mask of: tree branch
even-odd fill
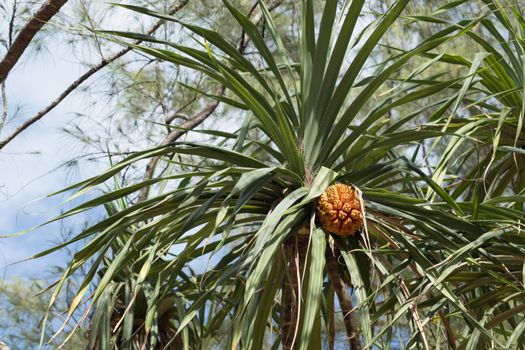
[[[0,83],[4,82],[12,68],[13,68],[29,45],[33,38],[52,17],[59,12],[60,9],[68,0],[48,0],[43,4],[22,29],[15,39],[4,57],[0,62]]]
[[[219,100],[212,100],[201,110],[180,126],[183,130],[174,130],[169,133],[159,145],[165,145],[174,142],[188,131],[199,125],[215,111],[219,104]],[[155,169],[161,157],[154,157],[148,162],[143,180],[146,181],[152,179],[154,175]],[[262,10],[256,11],[258,7],[256,3],[251,9],[249,15],[250,18],[254,24],[258,24],[262,20]],[[241,35],[241,39],[237,49],[240,53],[244,53],[248,45],[249,37],[243,31]],[[149,194],[149,186],[145,186],[139,192],[138,201],[140,202],[145,200]],[[269,11],[273,10],[281,4],[282,0],[269,0],[267,6]],[[226,90],[224,86],[220,86],[215,94],[220,96],[224,94]]]
[[[18,5],[16,0],[14,0],[13,3],[12,12],[11,17],[9,22],[8,37],[8,44],[7,48],[11,47],[13,41],[14,23],[17,11],[17,5]]]
[[[5,85],[5,81],[4,83],[0,83],[0,93],[3,107],[1,116],[0,117],[0,134],[1,134],[3,127],[8,115],[8,103]]]
[[[71,84],[54,100],[47,106],[22,124],[10,135],[0,142],[0,150],[26,129],[46,115],[65,99],[68,95],[79,87],[83,83],[100,70],[132,50],[132,47],[126,47],[106,58],[103,58],[100,62],[91,68]],[[181,0],[168,12],[171,16],[188,4],[189,0]],[[146,33],[149,35],[154,33],[161,26],[164,21],[159,19]],[[136,45],[142,43],[142,40],[137,40],[132,43]]]

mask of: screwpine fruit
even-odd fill
[[[352,186],[339,183],[336,184],[329,186],[319,198],[317,202],[317,213],[320,219],[321,224],[324,230],[339,236],[352,236],[363,226],[363,214],[359,197],[356,191]]]

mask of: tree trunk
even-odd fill
[[[347,291],[344,283],[341,277],[338,259],[340,256],[340,252],[335,247],[334,250],[327,246],[326,253],[326,267],[328,275],[337,295],[343,314],[346,332],[350,348],[353,350],[361,350],[361,346],[355,318],[355,312],[352,305],[350,296]]]

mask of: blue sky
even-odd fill
[[[60,204],[67,196],[62,195],[52,198],[38,199],[65,186],[94,174],[97,169],[81,167],[76,171],[59,168],[61,164],[78,154],[78,144],[59,129],[72,118],[72,113],[85,107],[85,101],[78,95],[72,95],[39,122],[22,134],[0,152],[0,235],[12,234],[35,226],[55,216],[66,208]],[[10,111],[20,108],[18,115],[23,119],[30,117],[49,103],[86,68],[73,61],[64,47],[53,47],[52,42],[48,40],[51,45],[46,53],[36,54],[29,53],[11,73],[7,81],[7,91]],[[20,260],[51,246],[58,239],[61,225],[57,223],[40,228],[29,233],[12,238],[0,240],[0,265]],[[64,256],[59,253],[49,257],[2,268],[0,274],[7,278],[16,277],[40,277],[45,270],[52,265],[64,263]],[[16,120],[6,126],[0,137],[3,138],[21,120]],[[64,224],[73,225],[86,220],[89,216],[78,216]]]
[[[60,129],[75,118],[75,112],[90,116],[95,120],[104,114],[92,102],[101,97],[99,90],[86,93],[73,93],[42,119],[17,137],[0,152],[0,236],[12,234],[31,228],[53,218],[72,205],[60,205],[67,198],[67,194],[43,199],[48,194],[94,175],[104,169],[105,165],[83,162],[79,167],[60,167],[66,162],[85,153],[82,144]],[[92,39],[82,39],[66,44],[71,38],[60,34],[62,30],[74,32],[79,16],[72,13],[78,10],[77,2],[70,2],[62,8],[60,15],[45,27],[55,26],[58,31],[40,32],[36,39],[39,43],[39,50],[32,44],[11,72],[6,82],[9,111],[8,122],[0,134],[0,139],[4,139],[16,126],[42,109],[61,94],[63,90],[88,69],[81,61],[95,63],[100,62],[100,50],[93,48]],[[95,220],[101,216],[99,211],[78,215],[63,222],[51,224],[12,238],[0,239],[0,278],[26,277],[38,278],[53,265],[66,265],[65,256],[59,252],[45,258],[9,266],[5,265],[28,257],[52,246],[59,238],[62,229],[78,228],[88,220]],[[111,6],[106,2],[96,0],[89,4],[92,12],[96,14],[103,28],[130,30],[140,25],[133,12]],[[121,47],[109,44],[102,48],[104,55],[109,55],[108,46],[115,50]],[[92,126],[84,118],[81,125],[86,128],[97,127],[94,120]],[[102,72],[93,76],[81,88],[96,81]],[[146,23],[152,19],[140,17]],[[4,29],[3,25],[0,29],[1,36]],[[5,53],[0,50],[0,58]]]

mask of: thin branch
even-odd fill
[[[2,102],[3,109],[2,110],[2,114],[0,117],[0,135],[8,115],[8,103],[6,91],[5,82],[0,84],[0,91]]]
[[[83,83],[100,70],[119,58],[123,56],[133,49],[130,47],[126,47],[108,57],[103,59],[97,64],[91,68],[71,84],[54,100],[50,104],[40,111],[34,116],[26,121],[18,127],[16,129],[12,134],[0,142],[0,150],[26,129],[46,115],[65,99],[68,95],[79,87]],[[168,12],[171,16],[182,9],[190,0],[181,0]],[[161,26],[164,21],[159,19],[146,33],[149,35],[154,33]],[[133,41],[134,46],[142,43],[142,40]]]
[[[165,121],[165,124],[169,125],[176,119],[181,119],[185,121],[189,121],[190,119],[190,118],[187,114],[181,113],[174,113],[169,115],[168,115]]]
[[[4,82],[12,68],[14,67],[35,36],[50,19],[59,12],[60,9],[68,0],[49,0],[44,3],[21,30],[9,48],[5,56],[0,62],[0,83]]]
[[[8,35],[8,48],[11,47],[12,43],[13,43],[14,23],[16,17],[17,7],[17,1],[15,0],[13,2],[12,12],[9,24]]]
[[[204,107],[203,109],[193,116],[187,121],[180,125],[179,128],[172,131],[163,139],[160,145],[166,145],[175,141],[187,132],[187,131],[192,129],[199,125],[217,108],[219,101],[213,100]],[[144,180],[148,180],[152,178],[156,167],[161,157],[154,157],[149,162],[146,168]],[[149,193],[149,187],[144,187],[140,190],[138,202],[140,202],[146,199]],[[225,90],[225,86],[219,86],[217,93],[218,95],[222,95]]]
[[[237,50],[240,52],[245,53],[245,51],[250,39],[244,29],[242,29],[241,36]],[[258,2],[256,2],[251,8],[248,14],[248,18],[251,18],[254,23],[257,23],[261,20],[255,16],[254,15],[255,10],[258,8]],[[261,16],[262,15],[262,11],[257,12],[257,16]]]
[[[219,100],[211,100],[204,108],[180,126],[185,130],[174,130],[170,132],[160,144],[161,145],[165,145],[174,142],[188,131],[199,125],[215,111],[219,104]],[[161,157],[154,157],[148,162],[143,180],[146,181],[152,179],[154,175],[155,169]],[[250,11],[249,17],[254,24],[258,24],[261,20],[263,15],[261,10],[255,12],[257,7],[255,4]],[[250,39],[243,31],[238,48],[240,53],[244,54]],[[145,200],[149,194],[149,186],[145,186],[139,191],[138,200],[140,202]],[[282,0],[270,0],[267,4],[268,10],[273,10],[281,4]],[[217,90],[216,95],[221,96],[225,93],[225,86],[220,86]]]

